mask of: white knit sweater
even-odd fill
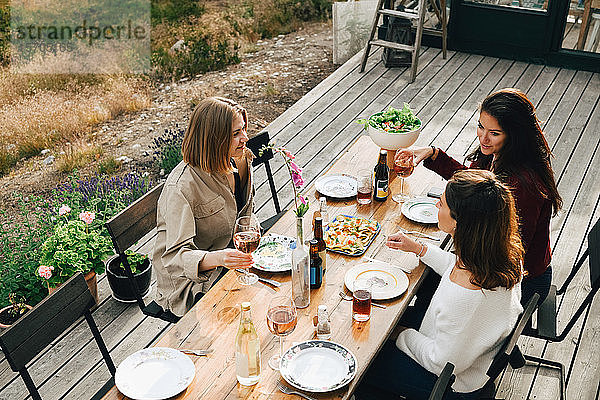
[[[408,329],[401,332],[396,341],[397,347],[416,361],[427,370],[439,376],[447,361],[455,365],[456,380],[452,387],[456,392],[470,392],[481,388],[487,380],[486,372],[504,339],[511,333],[522,310],[520,299],[520,283],[509,290],[500,287],[493,290],[469,290],[449,280],[449,275],[456,261],[455,255],[430,245],[421,260],[442,276],[440,284],[433,297],[424,317],[420,330]]]

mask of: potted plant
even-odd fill
[[[15,293],[10,293],[8,297],[10,303],[11,304],[1,309],[0,310],[0,328],[8,328],[15,322],[24,314],[33,307],[25,303],[25,298],[21,296],[18,299]]]
[[[127,276],[120,255],[115,255],[106,261],[107,278],[115,299],[124,302],[135,302],[137,297]],[[128,249],[125,253],[138,287],[139,294],[143,297],[149,293],[152,274],[152,270],[150,260],[147,255],[134,252]]]
[[[97,231],[88,229],[94,218],[94,214],[90,212],[82,212],[79,220],[72,220],[56,226],[52,235],[46,239],[41,248],[42,258],[37,272],[40,277],[47,285],[50,293],[61,284],[78,272],[85,274],[86,281],[97,303],[98,299],[96,275],[105,272],[104,259],[113,253],[112,245],[109,239],[103,236]]]

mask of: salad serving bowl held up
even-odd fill
[[[359,120],[358,122],[364,124],[367,132],[375,144],[386,150],[395,150],[411,146],[417,139],[421,131],[422,125],[421,121],[414,115],[407,104],[405,103],[402,110],[398,110],[391,107],[388,110],[371,115],[368,119]]]

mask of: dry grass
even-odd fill
[[[86,166],[91,162],[100,160],[103,153],[102,147],[80,141],[80,142],[73,144],[68,143],[65,147],[64,154],[63,153],[57,162],[57,169],[62,172],[69,173],[76,169],[82,168]]]
[[[149,106],[151,97],[147,83],[139,78],[122,76],[48,75],[28,75],[12,74],[3,69],[0,74],[0,175],[6,173],[18,160],[36,155],[43,149],[67,142],[74,143],[88,134],[95,125],[113,118],[121,113],[142,109]]]

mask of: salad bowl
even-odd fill
[[[408,147],[415,143],[421,131],[422,127],[421,120],[414,115],[408,104],[404,103],[404,107],[400,110],[390,107],[386,110],[372,115],[367,119],[363,119],[356,122],[364,124],[367,132],[375,144],[384,149],[389,150],[395,150]]]

